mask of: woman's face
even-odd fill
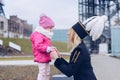
[[[70,31],[69,29],[67,33],[68,37],[68,41],[70,41]]]
[[[68,40],[69,42],[73,42],[73,37],[74,33],[73,35],[73,29],[69,29],[67,35],[68,33]]]

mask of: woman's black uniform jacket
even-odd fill
[[[72,76],[74,77],[74,80],[97,80],[93,71],[93,69],[91,65],[91,63],[90,54],[89,54],[87,49],[84,43],[83,42],[81,43],[75,48],[71,54],[69,63],[62,58],[58,58],[56,59],[54,64],[55,66],[56,67],[63,73],[67,76],[69,77]]]

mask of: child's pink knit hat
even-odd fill
[[[45,15],[41,15],[43,16],[40,16],[39,25],[44,28],[53,28],[54,26],[54,21],[53,23],[52,19]]]

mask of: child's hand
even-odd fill
[[[51,47],[51,51],[54,51],[55,50],[58,54],[59,52],[56,47]]]
[[[57,48],[55,46],[54,48],[59,55],[59,52]]]

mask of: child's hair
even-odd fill
[[[77,34],[71,27],[68,32],[69,34],[68,47],[68,48],[72,50],[80,43],[81,43],[81,39]]]

